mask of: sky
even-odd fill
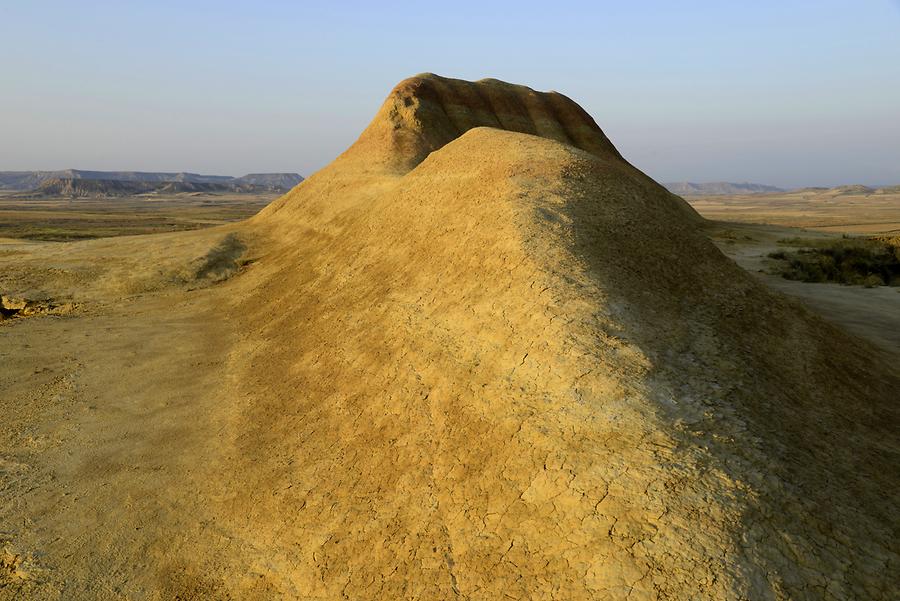
[[[566,94],[586,109],[629,161],[659,181],[747,181],[788,187],[900,183],[900,3],[895,0],[720,1],[470,2],[330,2],[82,1],[0,0],[0,170],[78,169],[176,171],[237,175],[252,172],[298,172],[307,176],[327,164],[357,138],[396,82],[422,71],[471,80],[491,77]]]

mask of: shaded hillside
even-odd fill
[[[0,173],[0,190],[28,190],[36,188],[48,179],[53,179],[59,177],[62,172],[40,171],[5,171]]]
[[[35,189],[20,194],[17,196],[29,198],[52,197],[84,198],[117,197],[148,193],[158,188],[158,184],[147,182],[62,178],[51,178],[45,180]]]
[[[248,174],[236,179],[237,182],[258,186],[266,187],[271,189],[288,190],[292,188],[304,180],[302,177],[294,173],[262,173],[258,174]]]
[[[668,190],[676,194],[686,196],[717,195],[746,194],[752,194],[781,192],[785,191],[778,187],[760,184],[746,183],[716,182],[699,183],[685,182],[678,182],[676,183],[667,183],[663,184]]]

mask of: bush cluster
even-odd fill
[[[884,238],[857,238],[845,237],[838,240],[814,240],[792,239],[780,241],[785,244],[802,247],[794,251],[780,251],[771,253],[768,257],[780,261],[775,270],[787,279],[809,282],[835,282],[848,285],[862,285],[869,287],[887,285],[900,287],[900,240]]]

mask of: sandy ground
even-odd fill
[[[229,236],[218,229],[193,233],[73,243],[43,243],[6,240],[0,247],[0,257],[6,268],[0,276],[4,291],[15,296],[76,297],[80,301],[66,312],[0,321],[0,410],[6,418],[0,422],[0,555],[0,599],[142,599],[207,598],[216,593],[203,571],[229,571],[229,541],[206,511],[212,499],[228,497],[228,485],[241,476],[224,467],[237,403],[230,354],[238,345],[223,308],[222,290],[230,273],[209,274],[209,259]],[[198,546],[220,549],[222,555],[195,557]]]
[[[708,229],[710,236],[722,251],[770,287],[799,300],[812,309],[830,320],[894,353],[900,353],[900,289],[887,287],[870,288],[790,281],[769,273],[771,265],[767,257],[769,253],[789,247],[778,244],[779,240],[789,238],[827,239],[845,234],[856,235],[895,234],[900,232],[900,194],[835,194],[831,191],[808,190],[785,193],[723,196],[688,197],[688,201],[703,216],[715,222]]]
[[[2,377],[4,424],[0,434],[4,451],[0,470],[4,507],[0,515],[7,555],[26,549],[41,549],[16,566],[14,577],[41,583],[28,594],[34,599],[105,599],[138,598],[181,577],[176,558],[205,538],[212,545],[221,546],[198,498],[187,491],[203,491],[215,480],[218,440],[225,423],[217,411],[227,379],[224,354],[228,341],[198,293],[197,299],[147,298],[94,314],[26,319],[3,330]],[[103,559],[103,579],[84,578],[96,571],[99,554]],[[14,590],[0,589],[1,598],[17,598]]]
[[[706,229],[711,238],[724,253],[771,288],[798,300],[824,317],[854,333],[875,343],[885,350],[900,355],[900,288],[884,286],[872,288],[824,283],[810,283],[788,280],[771,273],[772,262],[767,256],[776,250],[793,249],[788,245],[779,244],[779,240],[799,237],[807,239],[830,239],[853,231],[808,230],[778,226],[725,222],[714,222]],[[770,216],[778,211],[770,207]]]
[[[777,225],[818,230],[823,232],[865,234],[900,233],[900,194],[846,194],[838,195],[825,191],[798,191],[785,193],[721,196],[687,197],[688,201],[696,210],[709,219],[723,221]]]

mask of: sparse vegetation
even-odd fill
[[[779,240],[780,244],[798,248],[792,251],[782,250],[770,253],[769,257],[778,261],[774,271],[787,279],[809,282],[834,282],[849,285],[860,285],[871,287],[886,285],[900,286],[900,238],[861,238],[845,236],[839,239],[827,240],[792,238]]]
[[[238,260],[246,249],[246,247],[235,234],[230,234],[222,240],[201,259],[199,259],[195,275],[197,279],[208,277],[214,281],[221,281],[228,278],[240,267]]]

